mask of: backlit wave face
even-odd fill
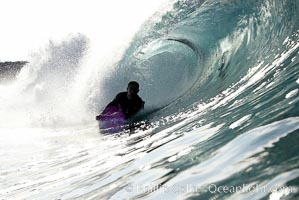
[[[257,1],[241,4],[235,1],[229,2],[206,1],[189,3],[177,2],[172,10],[163,16],[161,21],[157,23],[150,22],[143,27],[135,37],[115,71],[106,79],[103,92],[106,94],[105,88],[120,88],[131,79],[141,82],[141,95],[143,95],[149,107],[162,107],[183,98],[183,105],[187,106],[195,99],[209,99],[236,82],[252,68],[263,62],[262,67],[274,61],[273,58],[288,51],[289,46],[285,45],[280,46],[288,36],[296,32],[297,16],[296,10],[287,10],[294,5],[294,1],[282,2]],[[284,14],[285,18],[279,18],[280,14]]]

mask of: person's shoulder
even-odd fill
[[[142,109],[144,108],[145,103],[142,99],[142,98],[138,96],[138,100],[139,108]]]
[[[118,98],[122,98],[127,96],[127,92],[121,92],[119,93],[118,93],[116,97]]]
[[[144,102],[141,97],[137,95],[136,97],[137,101],[144,103]]]

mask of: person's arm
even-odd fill
[[[119,102],[119,96],[121,95],[117,94],[119,95],[115,95],[117,96],[107,105],[105,109],[110,106],[118,106]]]
[[[144,104],[145,102],[140,98],[139,102],[138,103],[135,107],[134,106],[132,112],[131,110],[131,115],[129,116],[134,116],[135,115],[140,111],[143,109],[144,109]]]
[[[101,120],[102,116],[104,116],[111,106],[118,106],[119,104],[119,94],[108,104],[98,116],[96,116],[96,120]]]

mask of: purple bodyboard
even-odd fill
[[[97,119],[99,123],[99,128],[105,133],[114,133],[118,132],[122,130],[126,124],[126,121],[124,113],[116,106],[109,106],[104,109],[104,110],[97,118]]]

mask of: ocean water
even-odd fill
[[[90,39],[82,34],[74,35],[58,43],[51,42],[45,49],[36,53],[11,84],[0,85],[0,199],[272,199],[298,199],[299,195],[299,24],[299,0],[264,0],[242,1],[190,0],[186,1],[172,1],[144,22],[132,38],[105,57],[101,57]],[[101,135],[93,118],[118,92],[124,90],[129,80],[138,80],[141,88],[140,95],[146,102],[141,118],[149,121],[149,129],[132,132],[124,131],[111,135]]]

